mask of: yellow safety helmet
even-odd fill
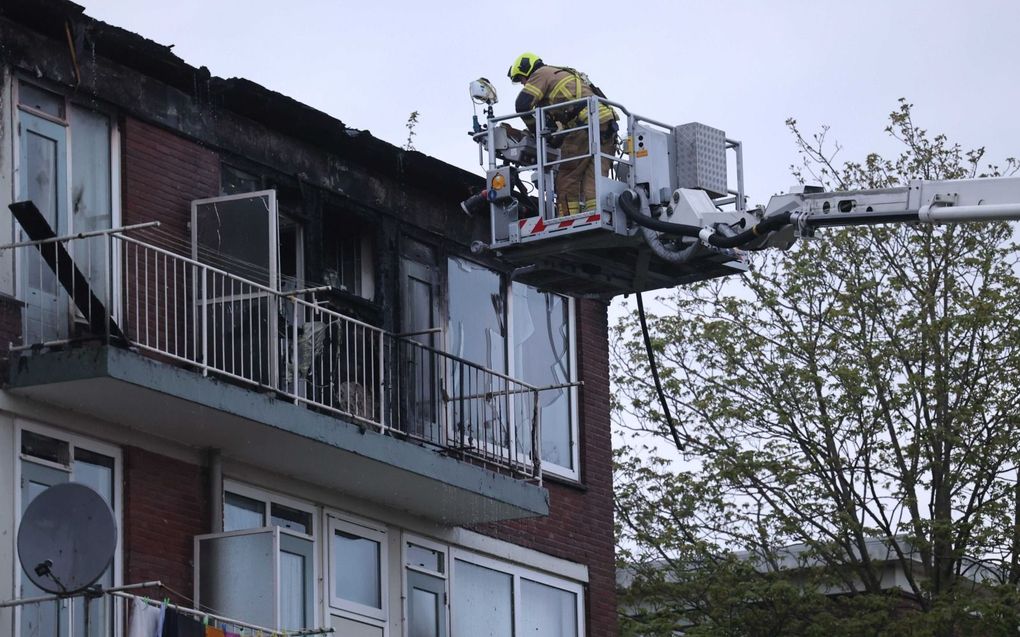
[[[518,56],[508,71],[508,77],[515,83],[524,81],[528,78],[538,64],[542,62],[538,55],[527,52]]]

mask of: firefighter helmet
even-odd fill
[[[514,82],[521,82],[527,79],[538,65],[543,61],[534,53],[526,52],[517,57],[508,71],[508,77]]]

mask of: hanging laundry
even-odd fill
[[[205,637],[225,637],[225,630],[209,625],[205,626]]]
[[[206,632],[205,627],[201,622],[194,618],[183,614],[178,616],[177,634],[173,637],[205,637]]]
[[[175,609],[168,606],[165,610],[162,631],[160,637],[177,637],[177,624],[179,615]]]
[[[205,626],[199,621],[172,608],[168,607],[165,614],[163,630],[161,637],[205,637]]]
[[[152,606],[139,598],[132,599],[131,617],[127,633],[127,637],[161,637],[158,630],[160,615],[160,609]]]

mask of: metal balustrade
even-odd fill
[[[11,350],[27,350],[83,338],[124,339],[128,345],[167,362],[185,365],[197,372],[271,390],[295,403],[348,419],[379,432],[398,436],[520,477],[541,479],[538,388],[477,364],[383,330],[330,309],[315,301],[315,290],[280,292],[114,230],[11,246],[25,304],[22,323],[24,343]],[[113,320],[94,314],[104,306],[111,309]],[[93,294],[101,303],[82,303]],[[56,258],[62,248],[72,259]]]

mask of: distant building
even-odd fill
[[[0,564],[0,600],[39,594],[23,577],[14,546],[20,515],[46,486],[71,480],[88,484],[105,497],[119,523],[121,541],[103,586],[161,580],[168,589],[139,593],[272,628],[334,627],[338,636],[616,635],[606,304],[543,292],[513,281],[506,263],[470,254],[469,245],[485,234],[487,220],[467,218],[457,204],[480,186],[480,178],[420,153],[403,150],[284,96],[242,79],[223,80],[181,61],[167,47],[84,15],[81,7],[63,0],[7,0],[0,5],[0,244],[29,243],[0,253],[0,340],[11,370],[0,396]],[[0,609],[0,635],[82,635],[83,601]],[[92,235],[35,244],[7,210],[10,203],[32,201],[56,236]],[[123,601],[93,601],[93,635],[123,634]],[[54,257],[60,245],[75,267]],[[161,225],[108,232],[155,221]],[[363,90],[350,99],[378,99]]]
[[[800,590],[817,591],[829,597],[856,595],[868,591],[863,581],[849,568],[842,572],[836,572],[813,554],[807,544],[793,544],[778,550],[773,561],[763,560],[761,555],[746,551],[733,552],[732,557],[753,565],[754,571],[765,575],[776,575],[793,584]],[[897,607],[905,611],[920,608],[911,582],[923,588],[925,578],[923,564],[916,548],[907,539],[901,539],[894,545],[881,537],[865,540],[865,549],[855,558],[861,562],[866,557],[877,577],[880,589],[884,592],[897,593],[900,601]],[[964,559],[960,576],[976,588],[984,584],[1002,584],[1002,573],[978,560]],[[616,575],[620,591],[626,591],[632,587],[639,576],[639,571],[647,573],[649,569],[661,569],[667,583],[672,580],[667,562],[656,562],[640,568],[621,568]],[[646,614],[650,617],[665,610],[674,616],[686,614],[673,604],[664,609],[660,600],[646,600],[635,604],[629,603],[622,611],[636,618]],[[693,626],[694,622],[681,619],[677,623],[676,634],[682,635]],[[754,600],[748,600],[748,604],[755,604]]]

